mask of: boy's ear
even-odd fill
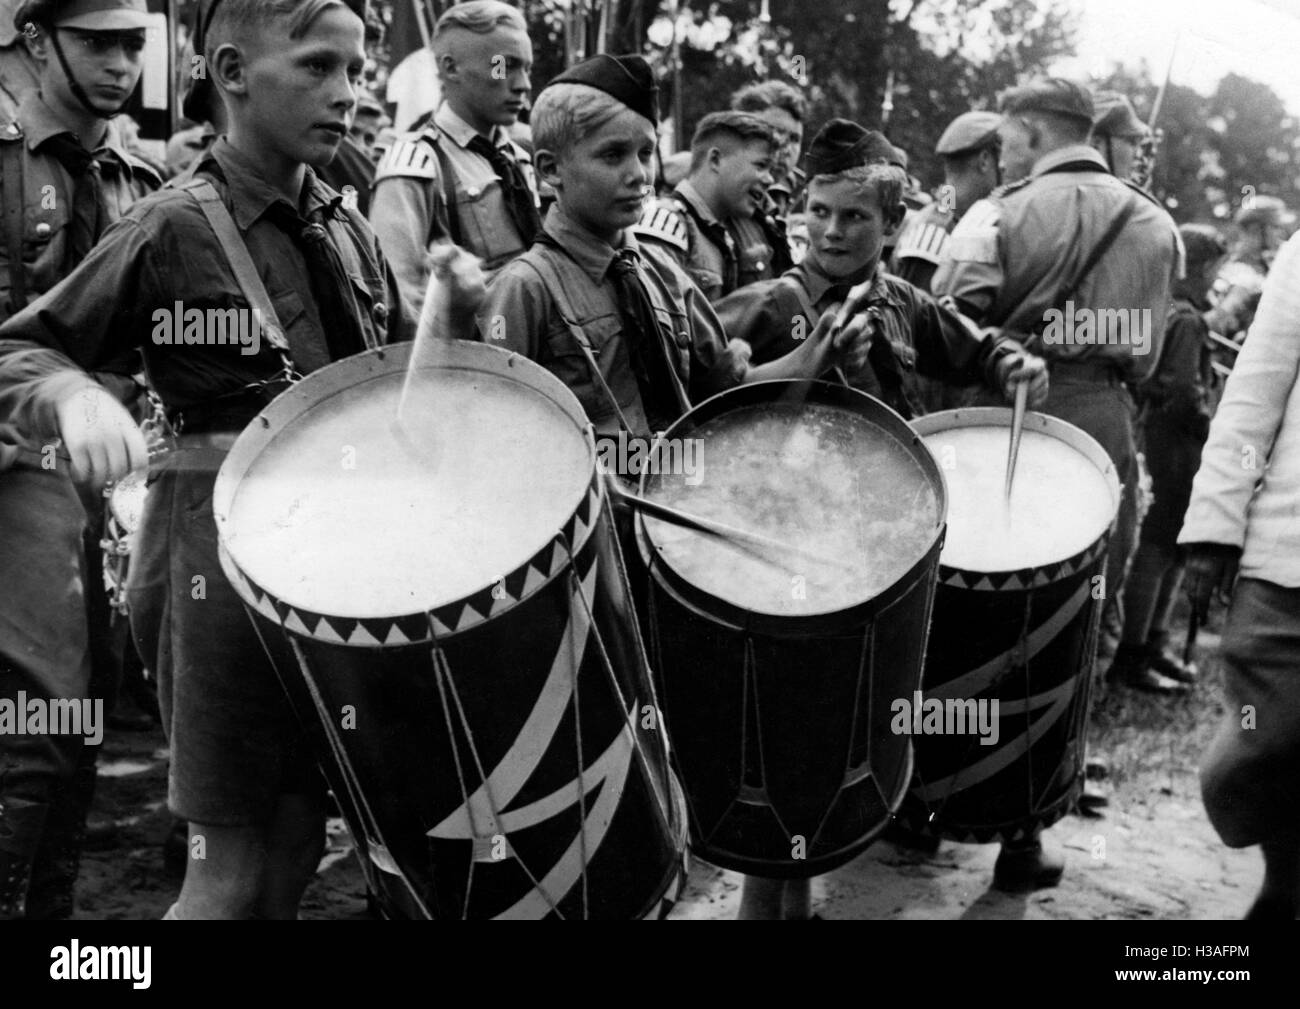
[[[883,234],[887,237],[892,237],[899,229],[906,214],[907,207],[904,203],[900,202],[887,210],[885,216]]]
[[[563,188],[558,171],[558,159],[554,152],[546,149],[537,149],[533,155],[533,161],[534,167],[540,179],[558,192]]]
[[[220,45],[208,65],[208,71],[218,89],[234,94],[247,94],[247,86],[244,58],[238,47],[232,43]]]
[[[710,148],[706,157],[706,165],[715,171],[721,171],[721,163],[725,155],[720,148],[716,147]]]
[[[458,67],[454,56],[445,52],[440,54],[436,55],[435,64],[438,76],[440,80],[456,80],[458,76]]]

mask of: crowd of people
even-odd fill
[[[433,283],[451,287],[455,338],[489,341],[538,362],[570,387],[599,435],[651,436],[709,394],[760,379],[838,377],[909,418],[969,403],[1009,403],[1024,385],[1030,407],[1078,426],[1105,448],[1124,487],[1107,566],[1101,674],[1114,687],[1174,696],[1194,689],[1197,664],[1171,646],[1171,614],[1185,582],[1200,620],[1212,596],[1233,600],[1224,641],[1230,709],[1204,770],[1206,808],[1227,845],[1262,845],[1267,875],[1252,915],[1294,917],[1300,906],[1300,690],[1300,459],[1297,455],[1300,252],[1283,202],[1258,195],[1231,223],[1175,222],[1150,190],[1156,142],[1127,97],[1052,78],[1029,81],[953,118],[936,145],[944,176],[931,195],[908,171],[909,156],[873,127],[836,118],[805,138],[808,104],[797,86],[773,80],[747,86],[696,125],[689,150],[661,159],[656,74],[641,56],[592,56],[533,91],[533,44],[519,10],[497,0],[460,2],[440,18],[430,40],[442,101],[399,132],[363,87],[367,4],[353,0],[202,0],[191,40],[206,69],[184,96],[189,128],[171,138],[163,165],[133,149],[119,113],[141,74],[145,0],[23,0],[1,36],[0,88],[14,96],[0,138],[0,698],[114,699],[138,666],[148,671],[171,752],[168,805],[178,819],[185,878],[168,918],[292,918],[322,853],[326,793],[263,647],[219,564],[211,495],[222,448],[294,380],[349,355],[413,336]],[[70,734],[5,732],[0,724],[0,917],[70,917],[94,786],[97,748]],[[100,578],[105,485],[149,464],[147,432],[162,429],[208,454],[208,463],[157,469],[131,559],[128,633]],[[182,355],[150,338],[157,308],[259,308],[272,323],[263,347],[192,346]],[[993,885],[1012,892],[1056,884],[1065,864],[1035,836],[1002,845]],[[742,917],[809,917],[808,883],[748,879]],[[1095,333],[1055,340],[1046,324],[1070,304],[1099,311]],[[1146,345],[1115,321],[1133,311],[1150,320]],[[487,290],[454,265],[472,255]]]

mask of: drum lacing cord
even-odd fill
[[[599,650],[607,677],[622,712],[628,712],[628,705],[607,648],[595,618],[594,609],[582,590],[576,575],[577,567],[571,546],[566,537],[561,537],[568,555],[577,595],[582,600],[593,636]],[[647,677],[657,722],[656,734],[661,746],[665,769],[670,767],[666,741],[666,731],[662,725],[661,712],[652,679]],[[661,821],[671,834],[675,832],[671,813],[671,795],[660,796],[657,789],[652,786],[650,790],[655,799]],[[648,781],[655,782],[655,777],[630,725],[625,723],[623,730],[631,736],[632,750]],[[636,614],[632,613],[633,631],[639,658],[646,658],[636,621]],[[609,499],[604,498],[602,508],[613,530],[614,517],[609,506]],[[631,602],[632,596],[625,572],[621,567],[618,574]],[[577,686],[575,682],[574,692],[576,713]],[[635,719],[636,707],[631,715]]]
[[[297,660],[305,684],[314,704],[325,738],[340,771],[349,800],[361,819],[362,838],[356,839],[365,843],[368,850],[356,852],[368,885],[375,893],[379,893],[378,879],[370,865],[369,838],[365,835],[371,833],[388,854],[397,871],[397,875],[426,919],[432,920],[433,916],[422,899],[420,893],[397,862],[361,787],[359,779],[343,744],[337,735],[329,711],[309,671],[309,664],[299,642],[281,624],[281,629]]]
[[[435,671],[435,681],[438,688],[462,799],[473,837],[480,837],[478,824],[474,818],[473,808],[460,755],[448,700],[448,688],[454,702],[462,733],[467,743],[495,824],[503,830],[501,812],[488,786],[488,778],[470,726],[444,654],[437,640],[432,623],[432,614],[426,614],[433,648],[432,659]],[[519,854],[515,852],[515,858],[533,887],[543,898],[558,917],[564,918],[558,907]],[[471,856],[461,918],[467,920],[474,876],[475,861]]]

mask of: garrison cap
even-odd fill
[[[968,152],[973,152],[996,144],[998,140],[998,129],[1003,117],[997,113],[986,111],[970,111],[956,117],[946,128],[940,137],[935,150],[937,156],[953,156]]]
[[[833,119],[824,126],[812,140],[804,157],[805,169],[809,176],[832,174],[880,161],[902,167],[896,149],[881,133],[845,119]]]
[[[545,87],[563,83],[580,84],[595,88],[611,96],[654,124],[658,124],[658,89],[651,66],[643,57],[636,55],[620,55],[600,54],[577,64],[551,79]]]
[[[14,25],[21,31],[27,22],[43,22],[61,27],[74,28],[90,31],[127,31],[147,28],[151,22],[146,0],[28,0],[18,6],[14,18]]]
[[[1019,87],[1010,88],[1001,94],[999,107],[1001,112],[1008,115],[1030,112],[1038,112],[1078,119],[1091,126],[1094,114],[1094,104],[1090,93],[1080,85],[1062,78],[1044,78]]]
[[[1109,91],[1099,91],[1094,96],[1095,112],[1093,126],[1093,134],[1099,136],[1128,137],[1145,137],[1148,131],[1147,127],[1138,117],[1129,99],[1121,93]]]

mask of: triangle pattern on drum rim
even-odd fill
[[[386,644],[391,632],[396,626],[395,620],[387,618],[361,618],[359,622],[359,634],[362,630],[372,640],[376,646]],[[353,644],[358,643],[355,639],[349,642]]]
[[[342,642],[346,643],[351,639],[352,635],[359,623],[357,618],[329,616],[322,621],[322,626],[327,626],[337,634]]]
[[[378,647],[383,644],[383,639],[386,635],[376,635],[366,626],[367,622],[374,624],[384,624],[384,621],[364,621],[358,620],[349,638],[347,643],[352,646],[365,647],[363,646]]]

